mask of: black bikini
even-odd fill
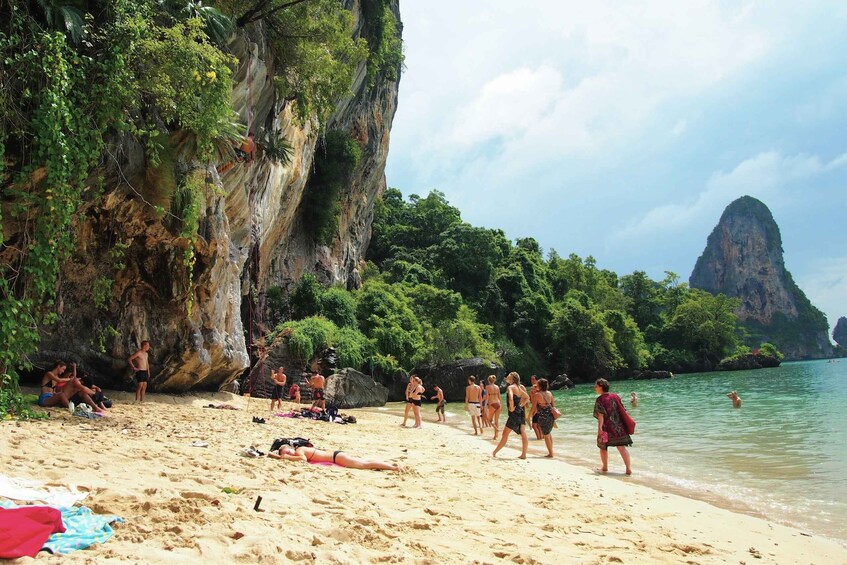
[[[332,463],[337,465],[336,460],[338,454],[342,453],[342,451],[334,451],[333,454],[332,459]],[[311,460],[314,456],[317,450],[316,448],[313,448],[313,451],[311,455],[306,458],[307,462],[310,462]]]

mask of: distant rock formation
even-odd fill
[[[843,347],[847,347],[847,317],[842,316],[838,320],[833,331],[832,335],[833,339],[839,346]]]
[[[763,342],[774,343],[787,360],[826,358],[833,353],[828,337],[828,325],[824,314],[813,306],[805,295],[797,286],[784,264],[782,243],[779,229],[769,209],[760,200],[744,195],[730,204],[723,213],[718,224],[709,237],[704,252],[698,259],[689,281],[690,286],[715,294],[721,293],[741,299],[741,306],[736,313],[748,331],[747,344],[754,348]]]
[[[505,374],[504,370],[498,366],[480,358],[458,360],[449,364],[434,366],[425,365],[417,367],[414,372],[422,379],[428,396],[432,394],[433,386],[437,385],[443,390],[445,398],[448,402],[464,402],[465,394],[465,389],[468,385],[467,377],[474,376],[478,384],[492,374],[497,377],[497,383],[501,384],[502,378]]]

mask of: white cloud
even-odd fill
[[[683,231],[692,225],[708,223],[709,218],[717,218],[724,207],[734,200],[744,195],[750,195],[773,204],[778,197],[781,188],[837,170],[847,165],[847,152],[825,163],[819,156],[802,155],[783,156],[775,152],[764,152],[742,162],[729,172],[718,172],[712,175],[705,187],[696,197],[685,201],[656,207],[608,237],[611,244],[642,239],[653,239],[659,234],[666,234]]]

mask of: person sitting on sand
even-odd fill
[[[638,398],[637,393],[633,391],[632,393],[631,391],[630,399],[631,405],[633,408],[637,408],[638,404]]]
[[[93,378],[88,374],[84,374],[80,380],[82,384],[86,389],[92,391],[88,394],[96,407],[96,411],[104,414],[111,405],[111,400],[106,398],[101,388],[94,384]],[[79,404],[86,401],[83,396],[84,392],[80,391],[71,398],[72,402]]]
[[[491,456],[496,457],[498,452],[504,447],[511,431],[521,434],[522,450],[519,458],[526,459],[528,444],[528,439],[526,431],[526,423],[525,408],[529,401],[529,396],[525,387],[520,384],[520,377],[518,373],[513,372],[506,376],[506,381],[508,385],[507,394],[508,411],[509,415],[500,440]]]
[[[732,404],[734,408],[741,408],[742,402],[742,400],[735,390],[730,392],[726,396],[732,400]]]
[[[486,387],[488,402],[489,420],[494,428],[494,435],[493,440],[497,440],[499,433],[499,416],[501,412],[501,395],[499,387],[495,384],[496,378],[495,374],[488,377],[488,383]]]
[[[73,403],[71,398],[80,393],[80,398],[94,410],[98,410],[97,405],[91,399],[92,390],[85,387],[76,376],[76,364],[72,362],[73,372],[71,376],[63,376],[68,364],[62,361],[57,361],[52,369],[46,372],[41,381],[41,390],[38,400],[38,405],[44,407],[50,407],[58,405],[70,409]]]
[[[287,377],[284,372],[284,367],[280,366],[277,372],[271,371],[270,375],[274,385],[271,397],[270,410],[273,411],[275,404],[280,410],[282,407],[281,403],[284,393],[284,388],[287,381]]]
[[[286,445],[279,448],[278,453],[270,452],[268,456],[276,459],[292,461],[304,461],[310,463],[332,463],[346,468],[378,470],[401,471],[402,469],[399,465],[375,460],[366,460],[353,457],[342,451],[331,452],[303,446],[295,448]]]
[[[325,396],[324,391],[325,383],[325,379],[321,374],[314,370],[312,370],[312,374],[309,380],[309,384],[312,389],[312,397],[313,399],[312,408],[318,408],[324,411],[325,407]]]
[[[605,379],[598,379],[595,383],[594,392],[598,394],[594,408],[594,417],[598,420],[597,443],[600,453],[602,467],[596,470],[601,473],[606,473],[608,469],[608,446],[616,446],[625,464],[626,475],[632,475],[629,453],[626,446],[632,446],[632,439],[625,427],[621,413],[623,406],[619,396],[609,392],[609,382]]]
[[[291,401],[299,405],[301,403],[301,399],[300,388],[299,386],[295,381],[289,389],[288,394]]]
[[[429,399],[432,400],[437,400],[436,412],[437,418],[437,423],[446,423],[445,406],[446,403],[442,389],[436,385],[433,389],[436,394]]]
[[[466,387],[465,402],[465,407],[471,418],[475,436],[482,432],[482,428],[480,420],[481,410],[481,388],[475,382],[475,376],[469,376],[467,379],[468,386]],[[476,430],[479,424],[479,432]]]

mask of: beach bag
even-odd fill
[[[562,414],[555,406],[553,407],[552,408],[552,412],[554,420],[558,419],[561,415]]]
[[[622,421],[623,425],[626,430],[627,434],[631,435],[635,433],[636,422],[630,417],[623,405],[621,400],[619,396],[614,395],[615,401],[617,405],[619,415]]]

